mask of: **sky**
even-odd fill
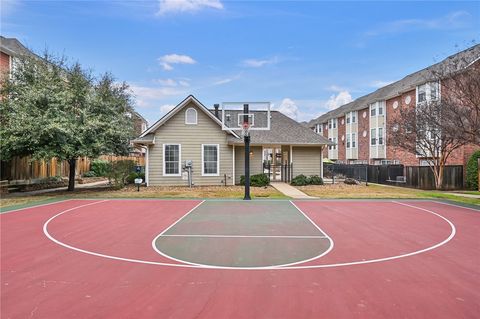
[[[37,54],[45,51],[66,56],[72,61],[78,61],[96,74],[111,72],[118,81],[127,81],[135,97],[136,110],[152,124],[191,93],[207,106],[228,101],[270,101],[275,109],[279,110],[299,121],[308,121],[328,111],[441,60],[454,53],[480,42],[480,2],[442,1],[429,2],[355,1],[340,2],[312,1],[233,1],[219,0],[99,1],[47,1],[1,0],[1,35],[16,38]]]

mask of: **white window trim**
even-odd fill
[[[197,125],[198,123],[198,114],[196,109],[192,107],[188,108],[185,112],[185,124],[188,125]],[[193,122],[189,123],[187,119],[188,119],[187,113],[188,114],[190,110],[193,110],[195,113],[195,122]]]
[[[177,143],[164,143],[163,146],[163,157],[162,161],[163,171],[163,176],[170,177],[182,176],[182,160],[181,144]],[[168,174],[166,173],[165,156],[165,147],[168,145],[178,145],[179,147],[179,158],[178,169],[179,173],[177,174]]]
[[[201,175],[204,176],[220,176],[220,151],[219,144],[202,144],[201,147],[202,160]],[[208,174],[204,172],[204,146],[216,146],[217,150],[217,173],[215,174]]]

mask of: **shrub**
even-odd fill
[[[110,169],[110,164],[109,162],[104,160],[96,159],[91,162],[91,165],[90,170],[94,172],[96,174],[94,175],[100,177],[104,176],[107,176]]]
[[[142,178],[143,182],[145,182],[145,175],[144,173],[140,173],[132,172],[127,176],[126,181],[127,184],[132,184],[134,183],[136,178]]]
[[[262,173],[260,174],[252,175],[250,178],[250,185],[256,187],[263,187],[269,185],[270,182],[267,174]],[[242,175],[240,177],[240,183],[241,185],[245,185],[245,177],[246,176]]]
[[[111,183],[113,180],[114,188],[123,188],[127,182],[127,178],[133,171],[135,166],[135,162],[131,160],[120,160],[110,163],[108,173],[107,175]]]
[[[478,178],[478,160],[480,157],[480,150],[478,150],[474,152],[470,158],[467,163],[466,170],[466,187],[469,189],[474,190],[478,190],[479,181]]]
[[[95,172],[93,171],[88,171],[84,173],[83,176],[84,177],[95,177],[97,176]]]
[[[322,185],[324,184],[323,180],[320,176],[316,175],[313,175],[308,178],[308,184],[313,185]]]
[[[292,179],[291,184],[295,186],[304,186],[309,184],[309,178],[306,176],[302,174],[299,175]]]

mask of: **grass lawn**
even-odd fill
[[[244,195],[244,186],[210,186],[206,187],[200,186],[191,188],[185,187],[161,187],[151,186],[147,188],[141,187],[138,193],[137,188],[132,185],[120,190],[114,190],[109,188],[87,189],[79,189],[72,193],[66,191],[32,196],[18,197],[3,196],[0,200],[0,208],[15,206],[21,207],[45,203],[60,199],[75,198],[224,198],[241,199]],[[282,199],[287,197],[272,187],[251,187],[251,196],[256,199],[263,198],[277,198]]]
[[[369,184],[369,186],[365,186],[365,184],[357,185],[349,185],[342,183],[332,185],[330,184],[318,186],[319,185],[302,186],[297,188],[311,196],[322,198],[327,198],[362,199],[366,199],[370,198],[375,199],[426,199],[446,199],[462,203],[480,205],[480,199],[463,197],[440,191],[429,191],[392,186],[388,186],[376,184]]]

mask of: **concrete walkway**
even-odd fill
[[[68,187],[61,187],[57,188],[54,188],[37,190],[33,191],[23,192],[16,192],[3,195],[1,196],[6,197],[20,197],[36,195],[48,193],[53,193],[62,191],[66,191]],[[82,189],[95,188],[101,186],[106,186],[108,185],[108,181],[99,181],[97,182],[90,183],[84,184],[75,184],[75,189]]]
[[[291,197],[295,199],[310,199],[315,198],[317,197],[312,197],[302,192],[296,188],[286,183],[280,182],[274,182],[270,185],[285,195]]]

